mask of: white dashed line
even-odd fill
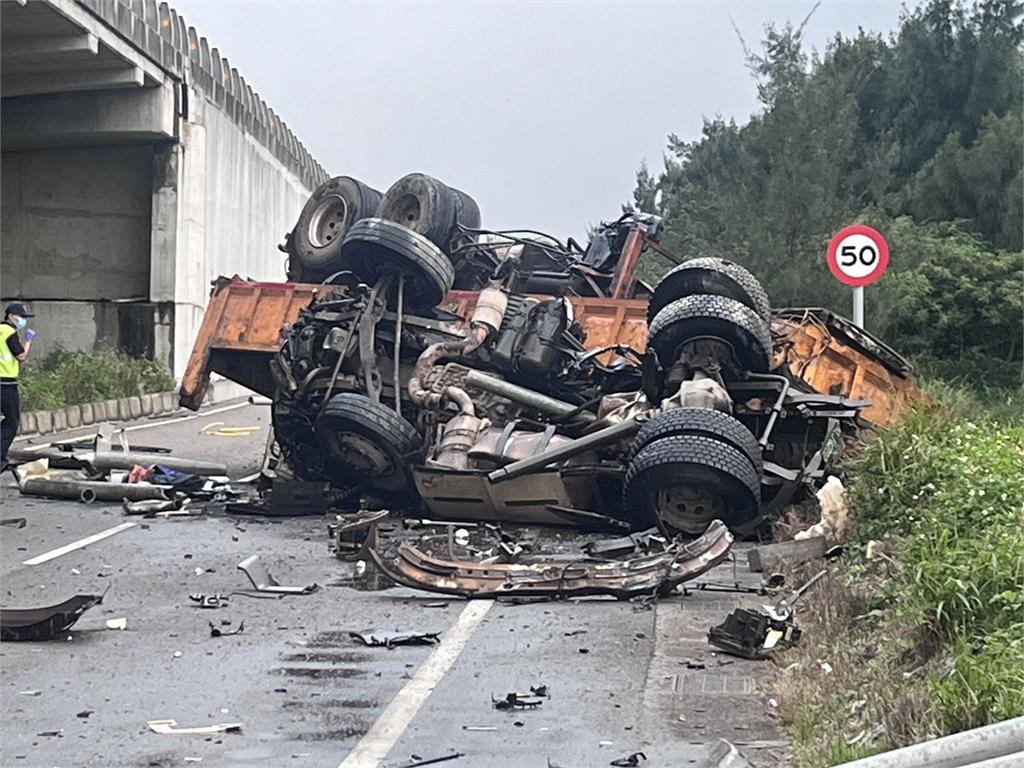
[[[445,632],[443,639],[405,687],[401,689],[395,697],[356,746],[340,764],[338,768],[378,768],[409,725],[425,701],[457,659],[473,632],[493,605],[492,600],[473,600],[465,607],[452,627]]]
[[[36,556],[23,562],[23,565],[33,566],[38,565],[106,538],[136,525],[134,522],[126,522],[114,527],[89,536],[82,539]]]

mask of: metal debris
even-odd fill
[[[244,621],[239,622],[238,626],[233,630],[226,630],[216,626],[212,621],[209,622],[210,632],[210,636],[213,638],[237,635],[243,633],[244,629]]]
[[[237,568],[245,573],[255,589],[260,592],[283,594],[310,594],[319,590],[319,585],[315,583],[303,587],[295,586],[282,586],[277,582],[262,563],[257,555],[252,555],[238,564]]]
[[[498,710],[525,709],[535,709],[543,704],[544,696],[536,694],[526,694],[518,692],[509,692],[503,699],[495,699],[492,693],[492,703],[494,708]]]
[[[189,599],[198,604],[200,608],[209,609],[215,609],[227,606],[228,598],[220,594],[207,595],[200,593],[194,593],[189,595]]]
[[[478,562],[441,560],[425,553],[410,543],[404,542],[399,546],[397,560],[389,563],[375,546],[369,549],[370,557],[386,575],[398,583],[414,588],[475,598],[487,598],[511,595],[562,598],[590,595],[610,595],[623,599],[652,594],[668,595],[682,582],[700,575],[724,560],[734,539],[724,524],[716,519],[699,539],[686,543],[675,542],[663,552],[623,561],[605,562],[545,562],[484,565]]]
[[[0,608],[0,640],[13,641],[49,640],[72,627],[86,610],[102,602],[103,595],[83,595],[74,596],[63,602],[52,606],[25,609],[7,608]]]
[[[432,645],[440,642],[439,633],[389,630],[371,630],[373,631],[360,632],[352,631],[348,635],[368,646],[392,648],[401,645]]]
[[[413,754],[410,761],[400,764],[395,768],[418,768],[421,766],[426,766],[449,761],[463,757],[465,754],[460,752],[456,752],[451,754],[434,758],[423,758]]]
[[[240,732],[243,725],[241,722],[224,723],[193,727],[179,727],[175,719],[164,719],[162,720],[152,720],[147,722],[148,727],[153,731],[160,734],[209,734],[229,732]]]
[[[612,761],[608,764],[617,768],[634,768],[640,765],[640,761],[646,761],[647,757],[645,753],[641,752],[635,752],[627,756]]]

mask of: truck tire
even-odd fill
[[[732,346],[739,364],[749,371],[760,373],[767,372],[770,364],[772,348],[768,323],[747,306],[731,298],[708,294],[699,294],[675,300],[660,311],[649,325],[647,347],[654,350],[663,367],[668,368],[676,361],[679,348],[685,342],[700,337],[712,337],[724,340]]]
[[[631,460],[624,481],[624,510],[630,520],[639,528],[655,524],[668,531],[680,531],[693,536],[700,535],[713,519],[720,519],[731,529],[738,529],[758,517],[760,504],[760,481],[747,456],[734,446],[713,437],[689,434],[665,437],[648,444]]]
[[[303,208],[292,234],[290,247],[304,271],[311,273],[323,273],[336,267],[345,235],[356,221],[374,215],[381,199],[381,193],[350,177],[341,176],[330,179],[315,190]]]
[[[672,409],[658,414],[645,423],[634,439],[631,446],[630,455],[634,456],[651,443],[666,437],[682,435],[700,435],[721,441],[737,449],[747,458],[760,478],[762,470],[762,456],[761,449],[754,435],[738,420],[723,412],[706,408],[681,407]]]
[[[428,309],[440,304],[454,283],[454,269],[448,257],[430,240],[398,223],[380,218],[368,218],[360,221],[352,226],[342,246],[340,266],[351,271],[369,284],[373,284],[388,271],[399,272],[405,275],[404,306],[413,311]]]
[[[768,297],[758,280],[750,272],[740,265],[728,260],[715,257],[703,257],[686,261],[667,273],[656,286],[648,304],[648,323],[652,321],[661,309],[677,299],[696,294],[712,294],[734,299],[753,309],[762,319],[771,323],[771,309]]]
[[[443,249],[447,249],[456,219],[457,206],[455,192],[438,180],[425,174],[413,173],[400,178],[384,193],[376,212],[376,217],[396,222],[421,235]]]
[[[478,229],[481,224],[481,216],[479,207],[474,199],[465,193],[455,188],[450,188],[455,200],[456,214],[456,223],[468,229]]]
[[[403,505],[415,503],[417,496],[411,468],[419,459],[422,442],[414,426],[389,408],[359,393],[340,393],[331,397],[317,417],[315,430],[324,454],[326,475],[332,483],[345,489],[365,485],[368,494],[390,504]]]

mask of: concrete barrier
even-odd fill
[[[69,406],[60,409],[24,412],[20,415],[19,436],[48,434],[110,421],[127,421],[140,418],[167,415],[180,411],[177,390]],[[207,394],[206,403],[210,404],[232,400],[252,394],[248,389],[226,379],[212,382]]]

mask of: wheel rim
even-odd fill
[[[714,519],[724,519],[724,504],[720,496],[697,486],[679,485],[658,492],[656,499],[657,512],[662,521],[668,526],[687,533],[701,534]]]
[[[365,478],[372,478],[371,485],[378,487],[388,484],[385,482],[395,475],[395,466],[389,454],[376,443],[364,436],[348,432],[341,432],[332,436],[335,452],[340,463],[352,470],[354,475],[353,480],[360,481]]]
[[[408,193],[402,195],[396,199],[390,208],[391,218],[395,221],[411,229],[416,230],[415,224],[421,219],[422,211],[419,198],[415,195]]]
[[[311,216],[307,230],[308,241],[315,247],[321,248],[326,246],[343,236],[348,216],[348,205],[344,198],[336,194],[329,194],[318,205]]]

